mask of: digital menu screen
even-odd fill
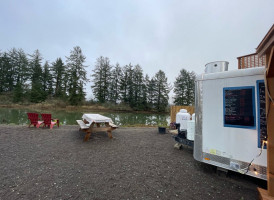
[[[267,139],[267,129],[266,112],[266,108],[265,89],[265,85],[263,80],[259,81],[257,81],[257,96],[258,114],[258,147],[261,148],[262,141]]]
[[[242,87],[224,88],[224,126],[228,127],[249,128],[255,128],[256,126],[255,115],[255,106],[254,87],[250,86],[251,87]]]

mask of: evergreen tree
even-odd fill
[[[30,97],[30,101],[36,103],[41,102],[45,100],[45,97],[43,89],[42,80],[42,69],[41,65],[42,57],[39,51],[40,50],[35,50],[35,51],[31,56],[30,62],[31,74],[31,88]]]
[[[52,76],[50,72],[50,67],[48,63],[48,61],[46,61],[43,67],[42,78],[42,85],[45,97],[46,98],[48,96],[53,94],[52,83]]]
[[[95,68],[93,71],[92,78],[93,76],[93,84],[91,87],[96,100],[100,102],[100,103],[104,103],[110,100],[110,92],[113,92],[109,90],[111,83],[112,79],[111,78],[111,73],[112,67],[111,67],[109,58],[100,56],[102,57],[97,58],[96,65],[95,63]]]
[[[142,68],[138,65],[136,65],[133,69],[132,85],[133,89],[133,96],[131,104],[131,107],[135,109],[136,110],[143,110],[144,108],[143,101],[143,97],[144,81],[143,72]]]
[[[4,90],[4,70],[5,72],[4,67],[4,61],[3,56],[1,50],[0,53],[0,95]]]
[[[134,94],[133,77],[134,77],[133,66],[131,64],[124,66],[122,69],[121,86],[121,94],[123,103],[128,104],[132,107],[134,107]]]
[[[128,93],[127,96],[128,102],[131,108],[133,108],[135,104],[134,99],[134,87],[133,82],[134,74],[133,67],[130,62],[130,64],[126,67],[126,68],[128,76],[126,88],[127,86],[128,90],[127,88]]]
[[[117,63],[115,67],[112,69],[111,76],[110,90],[109,91],[110,97],[110,101],[116,104],[117,104],[120,99],[120,94],[121,82],[121,78],[122,70],[119,64]]]
[[[195,78],[196,76],[194,72],[189,72],[184,69],[183,68],[180,72],[179,76],[176,79],[174,83],[174,94],[175,92],[174,103],[177,105],[182,105],[186,106],[195,104],[194,103],[195,93]]]
[[[127,70],[128,66],[124,66],[122,69],[121,78],[120,91],[121,95],[121,99],[123,103],[128,103],[128,85],[127,85],[129,81],[128,82],[129,76],[129,72],[128,68]]]
[[[69,78],[69,74],[68,70],[66,70],[64,76],[62,83],[63,83],[62,86],[61,94],[60,97],[62,97],[64,99],[68,99],[69,89],[69,81],[68,83]],[[67,66],[65,66],[65,69],[67,69]]]
[[[12,61],[10,54],[6,53],[4,53],[4,63],[5,67],[4,65],[5,73],[5,90],[9,92],[10,92],[14,89],[15,83],[15,75],[14,77],[15,71],[15,66],[13,62],[12,63],[13,59]]]
[[[83,88],[84,84],[89,80],[86,77],[86,72],[84,63],[86,58],[83,54],[81,48],[77,46],[73,48],[73,49],[70,53],[70,57],[67,57],[68,77],[68,82],[69,101],[71,105],[76,105],[81,104],[85,97],[85,94]]]
[[[165,111],[166,108],[168,104],[168,100],[169,96],[168,95],[171,89],[170,85],[168,84],[167,79],[164,72],[160,70],[161,71],[157,72],[154,78],[155,84],[155,91],[156,99],[155,106],[156,110],[160,112]]]
[[[9,55],[11,64],[12,65],[13,73],[12,78],[13,76],[13,83],[14,87],[13,94],[13,101],[15,102],[19,102],[23,100],[23,95],[24,97],[25,90],[24,86],[26,85],[26,81],[29,80],[30,74],[30,72],[28,64],[28,60],[27,56],[22,49],[18,49],[13,48],[13,49],[9,51]]]
[[[142,85],[142,94],[143,92],[142,99],[142,104],[144,108],[144,110],[149,110],[151,109],[149,105],[149,87],[150,79],[148,75],[146,74],[143,80],[144,81]]]
[[[18,81],[15,87],[13,95],[13,102],[17,103],[23,101],[23,98],[24,92],[22,83],[19,81]]]
[[[156,88],[156,84],[154,78],[149,79],[148,74],[145,79],[145,80],[147,87],[146,86],[147,90],[147,99],[148,109],[151,110],[153,109],[156,101],[156,93],[155,95]]]
[[[5,52],[1,54],[0,61],[0,93],[1,93],[5,92],[10,91],[11,88],[9,88],[13,85],[13,81],[11,72],[11,68],[12,68],[10,59],[9,55]]]
[[[26,54],[25,53],[22,49],[18,49],[20,50],[17,50],[17,61],[16,76],[16,83],[19,82],[22,84],[20,85],[26,84],[26,80],[27,82],[30,78],[30,74],[29,61]]]
[[[53,63],[51,68],[52,78],[52,83],[54,90],[54,96],[57,97],[65,97],[66,95],[67,78],[66,69],[64,64],[61,58],[57,58],[55,62]]]
[[[17,76],[20,72],[19,71],[19,63],[18,59],[17,50],[14,48],[12,48],[8,53],[9,58],[10,68],[7,74],[8,76],[7,75],[8,80],[7,80],[9,87],[9,91],[13,91],[13,90],[15,87],[17,80]]]
[[[195,103],[195,85],[196,75],[194,71],[193,71],[189,73],[189,76],[188,89],[189,87],[187,95],[188,99],[187,97],[188,101],[188,105],[194,105]]]

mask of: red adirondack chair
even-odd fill
[[[48,126],[46,127],[50,127],[51,130],[56,123],[59,128],[59,120],[57,119],[53,119],[51,118],[51,114],[41,114],[44,124],[44,126],[42,127]]]
[[[43,122],[44,121],[39,121],[39,118],[37,113],[27,113],[28,117],[28,118],[30,121],[29,128],[32,124],[33,126],[38,128]]]

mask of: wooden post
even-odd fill
[[[109,130],[107,132],[108,134],[108,136],[111,140],[112,138],[112,132],[113,131]]]
[[[93,121],[92,123],[89,128],[88,130],[87,128],[86,132],[85,130],[86,134],[84,138],[84,141],[88,141],[91,135],[93,127],[95,123]]]
[[[274,46],[272,46],[271,50],[269,55],[266,55],[266,64],[267,68],[266,75],[266,80],[267,84],[266,91],[266,105],[267,127],[267,137],[268,135],[267,142],[267,181],[268,189],[266,190],[259,188],[258,189],[259,195],[259,199],[264,200],[274,200],[274,122],[273,124],[274,118],[274,103],[271,101],[270,96],[274,101],[274,50]]]
[[[274,23],[266,35],[256,49],[256,53],[257,53],[259,58],[261,58],[263,63],[265,60],[266,70],[266,85],[267,83],[266,92],[266,106],[267,128],[267,177],[268,183],[267,191],[262,189],[258,188],[259,194],[260,199],[266,199],[264,200],[272,199],[274,200],[274,122],[273,124],[274,118],[274,103],[272,102],[274,97]]]
[[[238,69],[239,69],[243,68],[241,66],[241,58],[237,58],[238,60]]]
[[[267,130],[268,136],[267,143],[267,167],[268,187],[268,195],[272,197],[274,197],[274,122],[274,103],[270,100],[269,102],[269,98],[267,98],[269,103],[268,103],[267,124]],[[269,92],[272,99],[273,101],[274,99],[274,47],[273,45],[271,51],[267,64],[268,65],[267,72],[267,83]]]

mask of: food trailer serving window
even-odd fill
[[[255,87],[253,86],[247,86],[243,87],[232,87],[224,88],[223,91],[223,99],[224,121],[224,126],[227,127],[245,128],[252,129],[256,129],[255,98]]]

